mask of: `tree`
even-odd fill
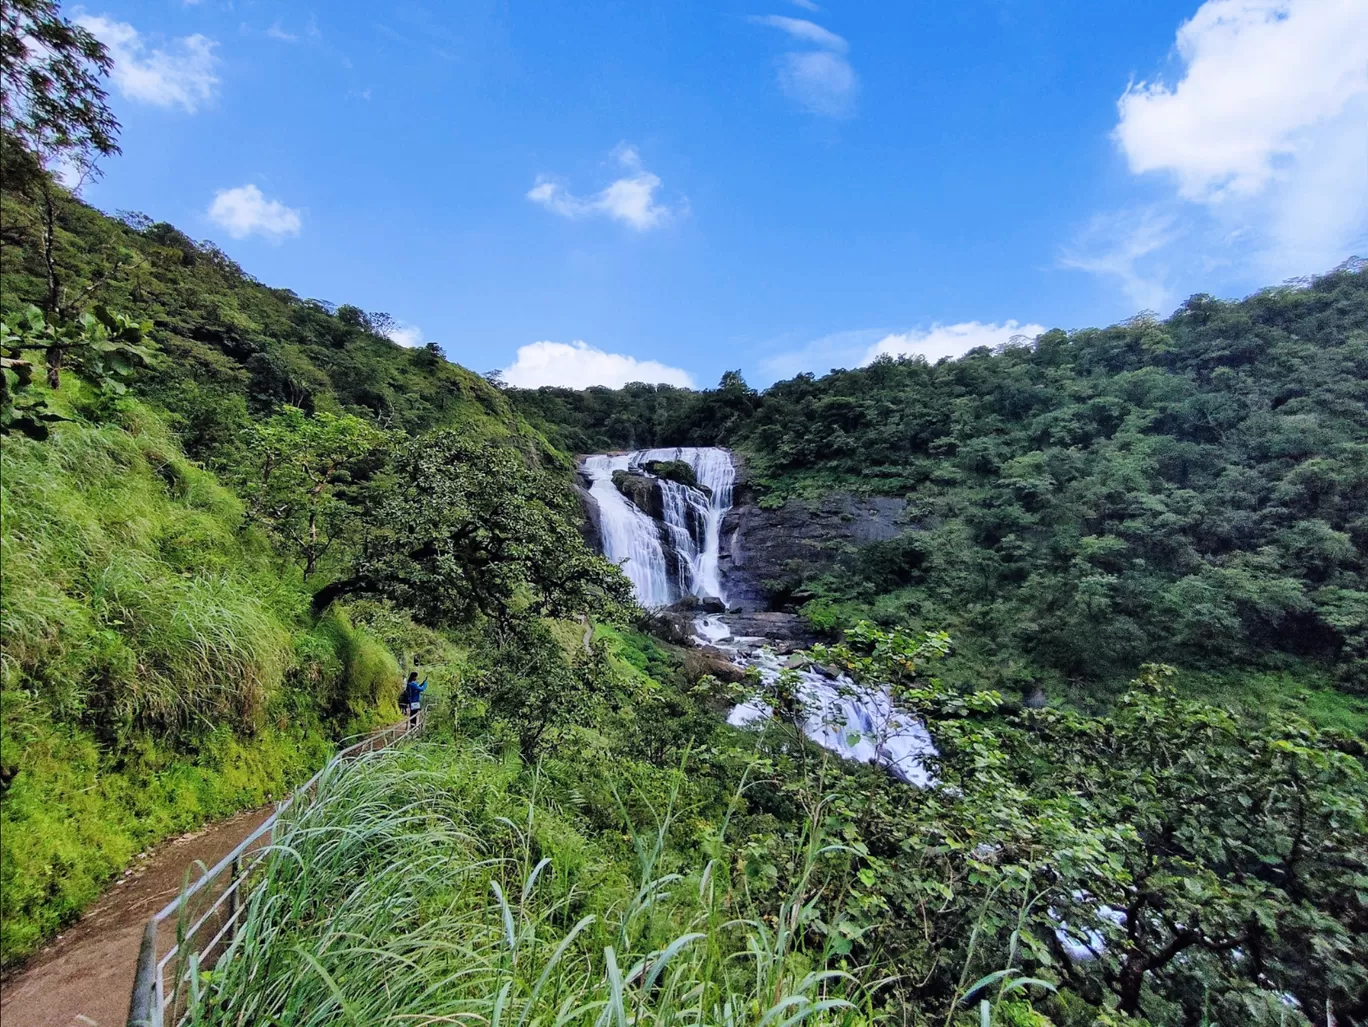
[[[367,512],[364,539],[352,573],[325,587],[315,597],[319,608],[341,595],[360,592],[381,593],[415,610],[431,623],[462,623],[479,613],[502,620],[521,612],[554,617],[586,613],[614,617],[635,606],[630,583],[623,573],[589,548],[579,532],[579,510],[563,479],[531,465],[514,450],[456,430],[443,430],[415,439],[400,451],[391,470],[391,486],[373,493]]]
[[[321,560],[339,540],[357,535],[361,512],[355,486],[364,473],[363,466],[396,437],[353,415],[334,415],[323,411],[310,417],[296,407],[286,407],[281,413],[252,428],[250,445],[254,473],[245,484],[252,510],[274,536],[302,561],[305,580],[312,576]]]
[[[120,125],[108,107],[100,82],[111,70],[113,61],[104,45],[89,31],[61,16],[56,0],[8,0],[0,9],[0,118],[0,146],[17,145],[48,165],[60,160],[84,176],[95,172],[98,158],[118,153],[117,137]]]
[[[613,709],[624,697],[623,687],[609,665],[602,640],[586,640],[584,645],[575,644],[573,655],[568,655],[546,622],[538,618],[518,616],[490,623],[485,631],[478,665],[483,667],[476,686],[488,701],[491,714],[507,723],[517,735],[520,754],[525,763],[533,764],[546,745],[571,725],[591,723],[599,712]]]

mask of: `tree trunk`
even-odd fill
[[[44,175],[42,182],[44,220],[43,225],[43,250],[46,280],[45,315],[50,324],[55,318],[60,306],[60,285],[55,262],[55,207],[50,180]],[[60,371],[63,363],[64,349],[58,346],[54,346],[47,351],[47,382],[54,391],[60,384]]]

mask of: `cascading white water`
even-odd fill
[[[635,587],[638,601],[647,607],[661,607],[688,595],[725,599],[720,579],[719,558],[721,522],[731,505],[736,472],[728,450],[718,448],[681,447],[644,450],[618,455],[596,455],[585,458],[581,468],[591,480],[590,493],[598,504],[604,554],[615,563],[620,563]],[[663,519],[659,524],[618,491],[612,480],[615,470],[646,474],[645,464],[657,461],[683,461],[692,467],[699,483],[711,493],[658,477],[647,475],[661,492]],[[670,547],[668,557],[662,539],[662,527]]]
[[[725,599],[720,574],[721,524],[733,501],[735,470],[729,451],[714,447],[681,447],[586,457],[582,467],[591,482],[590,492],[598,504],[604,554],[623,566],[643,606],[659,608],[688,595]],[[857,687],[848,677],[829,678],[809,668],[796,669],[804,715],[803,732],[815,742],[853,760],[879,762],[902,779],[921,786],[932,782],[923,760],[937,751],[922,723],[896,708],[886,690]],[[661,492],[662,521],[657,523],[620,492],[612,480],[614,471],[646,472],[646,464],[658,461],[684,461],[692,467],[699,483],[712,493],[650,475]],[[764,683],[773,685],[785,667],[760,638],[734,639],[724,619],[710,615],[694,622],[699,643],[722,647],[737,661],[755,667]],[[773,715],[773,711],[758,699],[733,708],[728,721],[740,726]]]
[[[729,451],[716,447],[652,448],[630,454],[629,465],[632,470],[644,470],[646,464],[658,461],[679,461],[691,465],[698,482],[707,492],[667,479],[659,479],[663,502],[664,526],[670,534],[680,565],[679,593],[683,595],[710,596],[725,600],[721,583],[719,560],[721,523],[732,503],[735,469]]]
[[[881,763],[902,780],[925,788],[934,780],[924,761],[937,752],[924,724],[895,707],[886,689],[861,687],[844,674],[832,679],[814,670],[804,668],[797,670],[797,698],[803,714],[802,730],[810,739],[854,761]],[[727,722],[740,726],[772,717],[775,712],[761,700],[751,700],[732,709]],[[747,661],[759,671],[763,683],[773,685],[785,668],[777,655],[764,647]],[[725,639],[718,639],[711,644],[725,646]]]
[[[613,472],[628,469],[631,454],[617,456],[599,455],[587,457],[581,467],[591,480],[590,493],[598,504],[603,550],[608,559],[619,564],[632,582],[639,602],[646,607],[665,606],[678,597],[670,579],[657,525],[650,517],[620,493],[612,481]]]

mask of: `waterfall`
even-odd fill
[[[647,607],[662,607],[685,596],[714,597],[725,600],[720,579],[719,557],[722,520],[732,503],[735,470],[729,451],[719,448],[680,447],[643,450],[617,455],[587,456],[581,467],[590,480],[590,493],[598,503],[604,553],[613,562],[620,563],[634,585],[638,601]],[[618,491],[612,480],[614,471],[630,471],[646,475],[660,492],[664,517],[659,524]],[[648,474],[644,465],[657,461],[681,461],[692,466],[698,481],[709,492]]]
[[[587,457],[582,466],[591,483],[590,493],[598,504],[604,553],[612,562],[619,563],[633,584],[638,601],[645,607],[664,607],[679,596],[668,575],[666,561],[657,526],[653,520],[619,492],[612,480],[613,471],[628,470],[631,454],[617,456],[599,455]]]
[[[621,565],[634,585],[638,601],[647,607],[662,607],[688,596],[725,598],[720,577],[721,526],[734,498],[735,469],[729,450],[713,447],[679,447],[586,457],[582,467],[599,510],[604,555]],[[852,760],[881,763],[902,780],[923,786],[932,782],[923,760],[937,752],[923,723],[895,707],[886,689],[861,687],[846,676],[830,677],[808,667],[795,668],[805,734],[815,742]],[[723,649],[731,659],[756,669],[764,683],[772,685],[786,668],[762,638],[734,638],[724,616],[699,617],[693,625],[698,643]],[[659,523],[621,493],[612,480],[615,470],[644,475],[659,492],[661,516]],[[656,461],[682,461],[692,467],[701,489],[651,475],[645,466]],[[757,698],[733,708],[727,720],[740,726],[774,715],[769,707]]]
[[[658,461],[680,461],[692,466],[698,482],[707,492],[665,479],[659,479],[664,509],[663,522],[680,562],[679,594],[683,595],[710,596],[725,600],[720,579],[719,559],[721,523],[732,503],[735,469],[729,451],[714,447],[682,447],[644,450],[630,454],[629,467],[642,471],[647,463]]]

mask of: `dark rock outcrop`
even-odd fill
[[[835,492],[816,500],[789,499],[776,509],[761,508],[754,492],[739,469],[734,505],[723,520],[720,555],[723,585],[730,604],[745,610],[766,610],[772,596],[797,585],[804,575],[831,567],[842,554],[861,545],[893,538],[910,527],[905,517],[905,498],[866,496]]]
[[[598,503],[586,485],[577,480],[573,486],[584,513],[584,517],[581,527],[581,533],[588,545],[595,551],[601,553],[603,549],[601,514]]]
[[[620,470],[612,472],[613,485],[630,501],[654,520],[659,521],[663,518],[663,500],[658,479],[639,472]]]
[[[766,612],[731,613],[722,615],[722,619],[728,626],[734,636],[749,637],[761,637],[774,640],[799,643],[805,645],[815,641],[815,636],[797,614],[773,611]]]

